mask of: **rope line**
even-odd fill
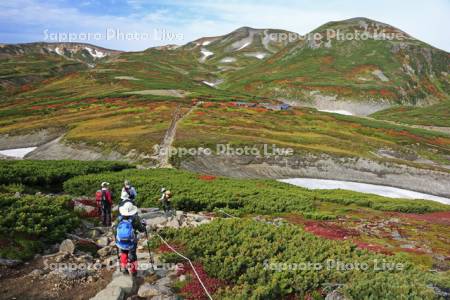
[[[210,300],[213,300],[212,296],[211,296],[206,287],[202,281],[195,268],[190,259],[183,255],[177,251],[170,245],[157,233],[156,234],[169,248],[171,250],[178,255],[184,259],[188,261],[192,268],[195,274],[203,288],[205,292]]]
[[[220,210],[219,211],[228,216],[232,218],[239,218],[237,217],[232,215],[225,212],[226,211]]]

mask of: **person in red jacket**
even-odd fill
[[[109,189],[109,183],[105,182],[104,181],[101,185],[101,190],[97,191],[96,196],[97,207],[99,211],[99,214],[101,217],[102,222],[104,226],[111,226],[111,217],[112,203],[113,205],[111,192]]]

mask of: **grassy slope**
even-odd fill
[[[183,171],[167,169],[156,169],[152,170],[134,170],[103,174],[97,174],[75,177],[65,182],[64,189],[68,194],[79,195],[93,194],[98,188],[98,182],[105,181],[110,182],[114,194],[118,194],[124,178],[130,179],[139,192],[138,202],[140,206],[150,207],[158,204],[158,196],[160,188],[164,186],[174,193],[173,201],[176,207],[183,210],[208,211],[223,208],[236,211],[236,213],[260,213],[264,214],[293,212],[306,214],[310,217],[328,217],[328,214],[321,216],[318,202],[328,202],[346,206],[352,204],[384,211],[422,212],[441,211],[449,210],[450,206],[431,201],[414,201],[389,198],[373,195],[341,190],[308,190],[272,180],[244,180],[228,178],[203,177],[198,174]]]
[[[224,52],[226,47],[246,36],[245,31],[242,36],[231,36],[225,47],[219,42],[214,42],[206,47],[217,52],[217,56],[203,63],[199,62],[199,47],[192,51],[185,47],[174,50],[162,50],[150,49],[144,52],[124,53],[101,60],[95,68],[52,79],[42,84],[0,101],[0,133],[20,133],[48,127],[62,127],[68,130],[67,139],[76,142],[83,142],[117,150],[124,153],[134,149],[148,153],[153,145],[160,142],[171,121],[171,113],[178,104],[185,112],[190,106],[193,99],[216,101],[233,101],[237,100],[266,101],[250,94],[259,94],[279,96],[273,89],[279,86],[284,94],[299,95],[306,91],[319,90],[325,93],[348,95],[362,94],[374,98],[383,98],[398,95],[397,87],[402,86],[411,79],[399,71],[402,61],[391,53],[389,44],[378,41],[367,41],[363,43],[347,43],[329,48],[312,49],[300,43],[289,45],[273,56],[263,61],[252,58],[245,58],[244,54],[264,49],[258,37],[251,45],[233,54],[241,58],[244,65],[251,60],[252,64],[237,72],[216,74],[219,59],[228,55]],[[315,112],[311,110],[296,110],[284,113],[253,110],[215,109],[201,109],[182,122],[176,141],[176,145],[208,145],[218,142],[231,142],[243,144],[263,143],[276,143],[280,146],[290,146],[300,150],[322,152],[338,155],[375,156],[371,153],[382,147],[391,148],[400,153],[413,151],[423,157],[442,163],[449,149],[448,136],[441,137],[425,132],[415,132],[379,122],[362,121],[356,118],[334,116]],[[187,92],[183,99],[169,96],[133,95],[129,93],[156,89],[175,89]],[[213,89],[202,83],[213,75],[228,77],[223,89]],[[371,73],[379,68],[391,80],[384,83]],[[436,96],[447,88],[442,83],[435,91]],[[416,41],[411,47],[419,51],[423,45]],[[445,124],[445,110],[439,108],[440,117]],[[420,61],[408,62],[412,65],[425,63],[420,55]],[[116,78],[125,75],[135,80]],[[203,133],[215,132],[214,136]],[[367,79],[361,83],[360,76]]]
[[[450,127],[450,100],[440,103],[436,104],[426,107],[422,107],[400,106],[391,108],[386,110],[380,111],[372,115],[372,117],[382,120],[387,120],[396,122],[400,123],[416,125],[434,126],[445,127]]]
[[[450,152],[450,138],[446,135],[424,130],[407,128],[370,120],[333,114],[320,113],[312,109],[294,109],[287,111],[269,111],[258,108],[236,108],[217,104],[207,103],[195,110],[179,124],[176,137],[175,145],[187,147],[209,146],[215,149],[215,144],[219,143],[223,144],[248,145],[275,144],[279,147],[290,147],[300,152],[306,151],[320,153],[328,153],[332,155],[377,158],[374,153],[379,149],[386,148],[405,154],[415,153],[439,163],[446,161],[446,157]]]
[[[51,78],[55,76],[70,72],[81,70],[86,68],[86,65],[76,61],[71,61],[63,58],[57,55],[35,54],[28,54],[12,58],[4,58],[0,59],[0,82],[2,83],[0,86],[0,96],[4,96],[11,95],[18,92],[23,92],[31,89],[35,86],[40,85],[39,81]],[[42,84],[46,84],[45,80]]]

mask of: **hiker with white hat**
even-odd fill
[[[113,202],[112,199],[112,194],[110,190],[109,189],[109,183],[107,182],[102,182],[101,185],[101,189],[96,192],[96,202],[97,204],[98,214],[101,218],[102,222],[104,226],[111,226],[111,210]]]
[[[138,239],[138,232],[146,232],[145,223],[138,217],[138,209],[130,200],[119,207],[120,216],[116,220],[114,226],[114,233],[116,244],[120,253],[120,269],[126,274],[131,273],[134,277],[137,273],[137,254],[136,254]]]
[[[170,191],[163,187],[161,190],[161,194],[162,194],[159,200],[162,204],[164,211],[166,217],[170,215],[171,209],[171,199],[172,195],[171,191]]]

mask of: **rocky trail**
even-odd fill
[[[139,239],[137,255],[138,259],[138,275],[134,278],[119,271],[116,265],[111,282],[92,299],[98,300],[123,299],[178,299],[170,288],[174,283],[187,279],[184,275],[177,276],[179,266],[162,262],[157,254],[151,253],[151,258],[147,246],[147,241],[145,234],[141,234],[141,238]],[[151,208],[147,209],[141,209],[140,217],[147,222],[147,230],[149,234],[149,239],[153,237],[159,229],[169,227],[174,228],[189,227],[193,227],[211,222],[211,217],[199,214],[191,214],[178,211],[172,216],[165,216],[163,212],[156,208]],[[114,262],[117,266],[117,257],[113,250],[114,248],[114,241],[99,250],[105,255],[108,262]],[[107,236],[109,242],[113,236]]]
[[[108,227],[98,227],[90,219],[83,219],[82,224],[74,233],[68,234],[66,240],[47,249],[43,255],[36,255],[32,261],[21,264],[16,261],[0,261],[0,299],[94,299],[98,300],[125,299],[178,299],[171,287],[178,281],[186,280],[186,275],[177,275],[181,265],[164,263],[157,254],[152,253],[150,257],[145,233],[140,233],[137,253],[138,259],[138,273],[136,277],[124,274],[120,270],[112,229]],[[167,216],[157,208],[140,208],[139,213],[141,218],[147,222],[148,237],[152,238],[160,229],[168,227],[175,228],[199,226],[210,222],[212,218],[206,215],[186,213],[181,211],[174,212],[172,216]],[[78,205],[75,209],[82,210],[88,215],[92,213],[92,208],[88,205]]]
[[[191,107],[187,113],[183,115],[179,106],[174,111],[171,123],[160,145],[159,150],[159,154],[157,158],[159,163],[159,167],[164,168],[170,168],[172,167],[169,161],[170,155],[170,150],[174,140],[176,134],[176,130],[178,122],[188,115],[194,110],[196,106]]]

